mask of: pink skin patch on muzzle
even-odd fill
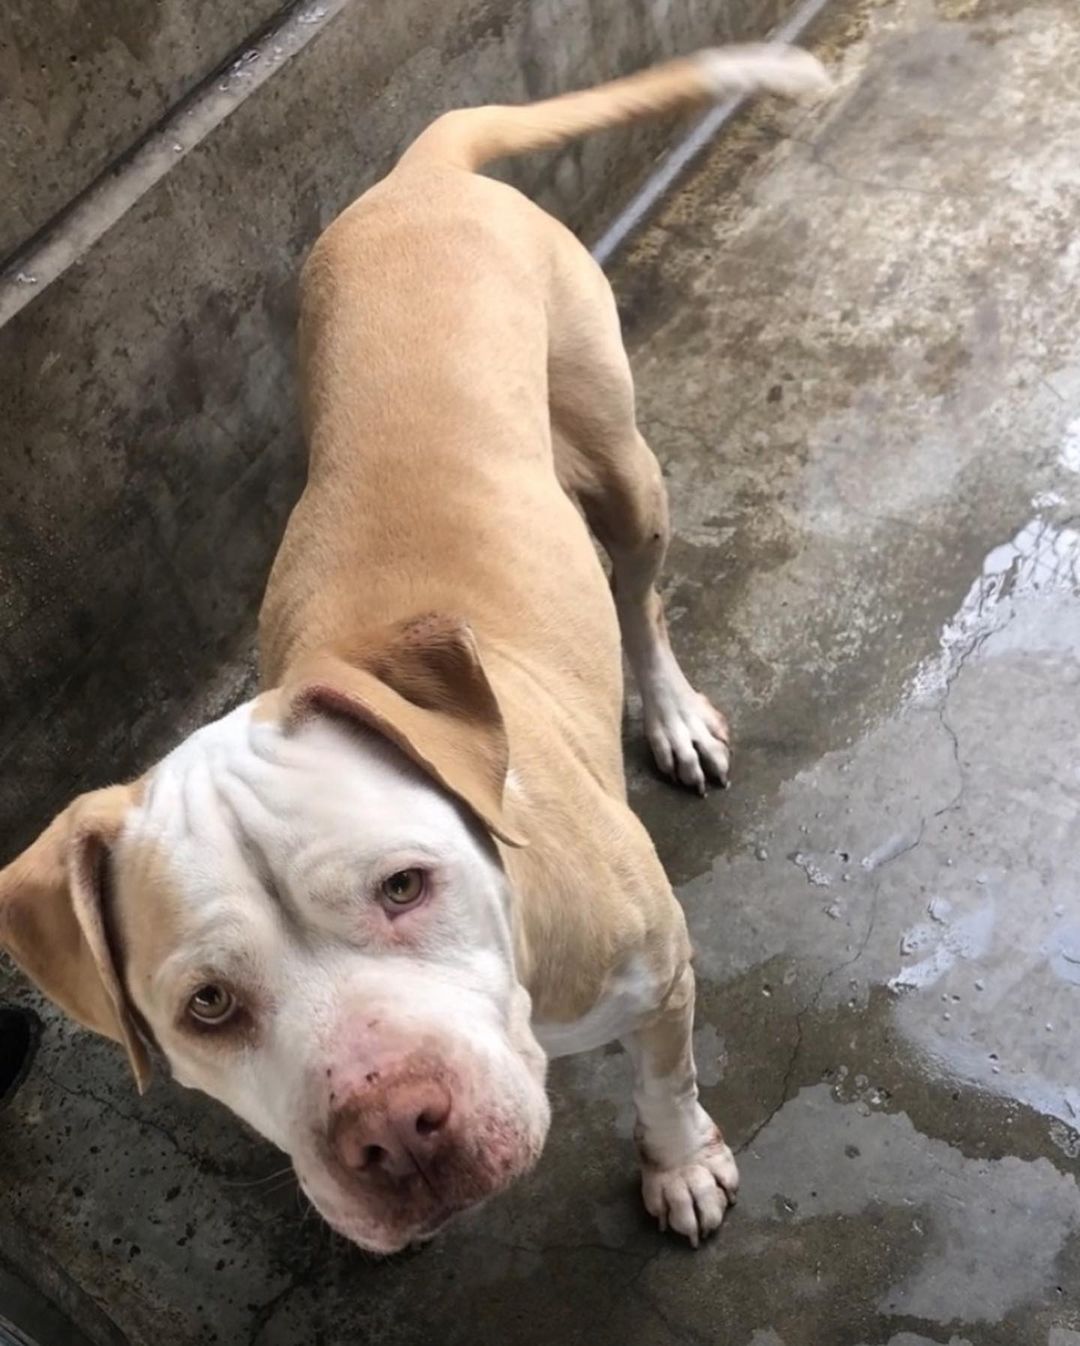
[[[301,1181],[324,1217],[346,1237],[374,1250],[389,1252],[432,1234],[452,1215],[493,1196],[531,1168],[538,1159],[543,1140],[491,1100],[481,1097],[466,1068],[452,1068],[441,1053],[428,1049],[401,1055],[381,1053],[378,1060],[329,1071],[327,1115],[317,1143],[318,1166],[331,1180]]]

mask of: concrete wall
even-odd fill
[[[148,0],[5,0],[0,21],[0,259],[12,253],[146,131],[203,77],[220,65],[253,29],[269,21],[281,7],[280,0]]]

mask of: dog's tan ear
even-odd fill
[[[509,762],[507,733],[499,705],[484,670],[473,633],[466,623],[434,614],[375,631],[347,649],[320,652],[295,666],[283,690],[286,724],[296,725],[318,710],[339,714],[371,727],[386,737],[442,786],[464,803],[496,838],[514,847],[528,844],[506,817],[504,795]]]
[[[108,848],[115,842],[133,798],[132,786],[114,786],[78,797],[24,852],[0,872],[0,944],[39,988],[77,1022],[124,1045],[140,1091],[144,1092],[151,1074],[149,1055],[133,1021],[110,945],[103,891]]]

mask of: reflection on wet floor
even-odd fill
[[[932,696],[944,690],[963,662],[983,644],[1006,630],[1022,603],[1040,600],[1047,608],[1038,615],[1047,637],[1056,643],[1080,634],[1079,627],[1066,634],[1056,627],[1056,616],[1066,620],[1079,611],[1076,604],[1057,605],[1056,599],[1080,596],[1080,530],[1038,516],[1029,521],[1010,541],[994,547],[986,556],[979,578],[973,583],[960,608],[941,633],[941,652],[919,669],[912,683],[915,698]],[[1062,504],[1065,498],[1054,493],[1053,499]]]

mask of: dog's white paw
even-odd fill
[[[738,1170],[730,1148],[721,1141],[714,1141],[684,1164],[663,1170],[647,1164],[643,1165],[642,1190],[646,1209],[658,1220],[661,1230],[671,1229],[687,1238],[695,1248],[719,1227],[729,1206],[734,1204],[739,1182]]]
[[[658,767],[662,773],[704,795],[709,778],[724,787],[728,784],[730,767],[729,730],[725,719],[704,696],[693,689],[677,668],[674,674],[657,680],[643,691],[643,711],[645,732]]]

